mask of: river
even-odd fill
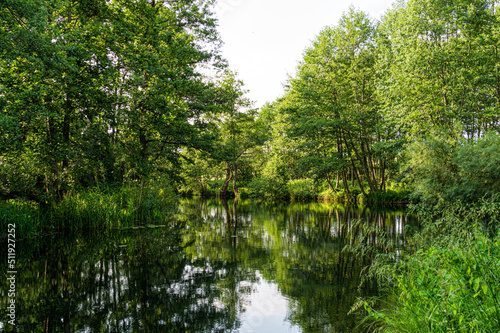
[[[175,221],[164,226],[77,234],[60,234],[29,241],[19,240],[16,253],[18,264],[16,287],[16,326],[8,325],[4,316],[0,320],[0,331],[29,332],[251,332],[259,333],[302,332],[354,332],[363,330],[357,327],[363,316],[363,310],[349,311],[358,298],[380,295],[376,283],[370,280],[361,282],[374,254],[373,247],[396,258],[405,245],[405,225],[413,223],[402,208],[380,209],[321,203],[262,203],[249,201],[181,200]],[[4,277],[0,297],[4,309],[7,305],[7,282]],[[0,276],[6,276],[7,269],[2,262]]]

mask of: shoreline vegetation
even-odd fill
[[[102,188],[84,189],[70,193],[61,200],[49,206],[37,202],[24,199],[12,199],[0,201],[0,225],[4,231],[7,225],[12,223],[17,225],[18,235],[23,239],[37,238],[51,233],[66,232],[82,232],[140,227],[155,225],[174,225],[177,206],[182,197],[191,197],[177,194],[168,183],[149,182],[149,184],[130,184],[113,188]],[[387,196],[373,201],[367,200],[360,194],[347,197],[342,191],[338,192],[315,193],[307,191],[305,196],[303,188],[300,193],[294,192],[287,197],[273,200],[277,202],[319,202],[332,203],[336,202],[348,205],[369,205],[406,206],[408,193],[404,192],[400,195],[389,192]],[[257,201],[273,201],[268,198],[256,198],[242,186],[238,199],[245,199]],[[213,191],[205,194],[199,198],[205,199],[216,198],[221,199],[217,192]],[[224,200],[235,199],[234,193],[230,190]],[[0,232],[0,241],[7,236]]]
[[[378,299],[360,300],[354,308],[362,307],[369,313],[362,324],[369,332],[498,332],[500,328],[500,240],[499,220],[500,202],[498,195],[472,204],[459,201],[451,202],[439,201],[435,206],[423,205],[413,208],[420,218],[422,229],[407,240],[413,250],[405,253],[400,261],[395,263],[385,254],[380,254],[369,269],[369,275],[377,280],[387,298],[382,302]]]
[[[407,240],[409,248],[396,260],[381,252],[366,275],[377,280],[390,299],[380,307],[375,299],[360,300],[352,309],[366,311],[368,329],[384,332],[500,332],[500,255],[499,246],[500,200],[500,8],[494,0],[400,0],[377,22],[352,6],[335,26],[325,27],[305,50],[294,75],[286,81],[284,95],[257,110],[246,96],[244,85],[222,56],[213,2],[193,0],[131,1],[8,0],[0,2],[0,228],[0,238],[5,238],[6,224],[15,223],[19,241],[58,232],[65,232],[176,225],[175,210],[180,196],[302,201],[321,200],[363,204],[409,204],[424,226]],[[378,249],[361,249],[374,254]]]

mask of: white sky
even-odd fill
[[[219,0],[216,13],[219,20],[219,31],[224,44],[223,55],[228,61],[231,70],[238,72],[238,77],[244,81],[250,99],[256,102],[255,106],[260,107],[267,101],[271,102],[283,95],[283,85],[287,79],[287,74],[294,75],[298,63],[302,58],[303,50],[311,45],[312,41],[319,33],[323,27],[337,25],[341,15],[346,12],[351,4],[356,8],[365,11],[374,19],[379,19],[390,7],[393,0],[240,0]]]

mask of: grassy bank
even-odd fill
[[[350,186],[349,191],[345,191],[342,181],[339,182],[339,186],[335,189],[331,189],[326,181],[316,181],[309,178],[297,179],[293,179],[286,181],[278,181],[274,179],[261,177],[253,179],[249,184],[243,184],[239,187],[242,193],[247,197],[256,199],[277,200],[306,201],[332,201],[348,203],[373,204],[407,204],[410,200],[410,191],[398,186],[388,186],[386,191],[371,193],[368,189],[368,184],[364,184],[366,196],[363,194],[359,186]]]
[[[446,203],[442,202],[433,207],[420,208],[419,212],[424,226],[423,230],[408,241],[419,249],[416,253],[408,254],[397,264],[390,267],[385,281],[390,281],[389,287],[388,300],[383,306],[386,310],[376,311],[367,306],[371,328],[379,332],[500,332],[500,236],[498,232],[498,225],[500,202],[496,199],[489,199],[477,204]]]
[[[108,188],[102,189],[88,189],[77,192],[70,193],[63,199],[46,207],[32,201],[8,200],[0,203],[0,222],[1,230],[7,230],[7,224],[16,224],[18,238],[27,238],[56,231],[101,229],[118,228],[152,224],[165,224],[172,220],[177,202],[177,198],[169,186],[151,183],[140,185],[135,184],[113,189]]]

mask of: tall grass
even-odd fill
[[[497,230],[500,204],[497,199],[492,198],[473,205],[464,205],[458,202],[454,203],[441,202],[433,208],[421,208],[420,213],[424,226],[424,230],[410,240],[420,248],[416,253],[408,254],[404,260],[390,270],[391,289],[385,311],[376,311],[366,305],[369,312],[368,320],[377,331],[384,332],[500,332],[500,235]],[[492,238],[492,232],[498,235]]]
[[[364,202],[372,204],[388,204],[386,203],[395,204],[405,204],[409,202],[409,198],[411,192],[403,189],[396,190],[388,189],[384,192],[368,193],[365,198],[362,194],[358,197],[358,201]]]
[[[133,187],[122,187],[118,191],[110,193],[105,193],[96,190],[83,192],[68,196],[55,207],[53,219],[59,229],[63,228],[80,229],[111,228],[127,227],[141,225],[165,223],[173,215],[176,201],[175,194],[168,188],[163,189],[156,186],[135,186]]]
[[[479,235],[475,240],[445,248],[441,247],[432,247],[424,251],[419,251],[409,260],[400,266],[399,272],[395,277],[394,292],[392,296],[392,303],[388,311],[371,312],[371,316],[376,322],[381,332],[500,332],[500,242],[498,238],[494,241]]]
[[[104,189],[89,189],[79,192],[68,194],[63,200],[48,207],[43,208],[32,202],[10,201],[0,204],[0,225],[4,231],[9,223],[15,223],[19,238],[26,238],[53,231],[68,231],[117,228],[148,225],[166,224],[172,220],[176,208],[177,198],[168,184],[149,183],[140,185],[125,186],[114,190]]]
[[[43,215],[38,208],[38,204],[31,202],[9,200],[4,202],[0,202],[0,239],[7,237],[7,232],[9,224],[15,224],[17,239],[21,235],[29,235],[35,236],[40,234],[47,220],[46,216]]]

